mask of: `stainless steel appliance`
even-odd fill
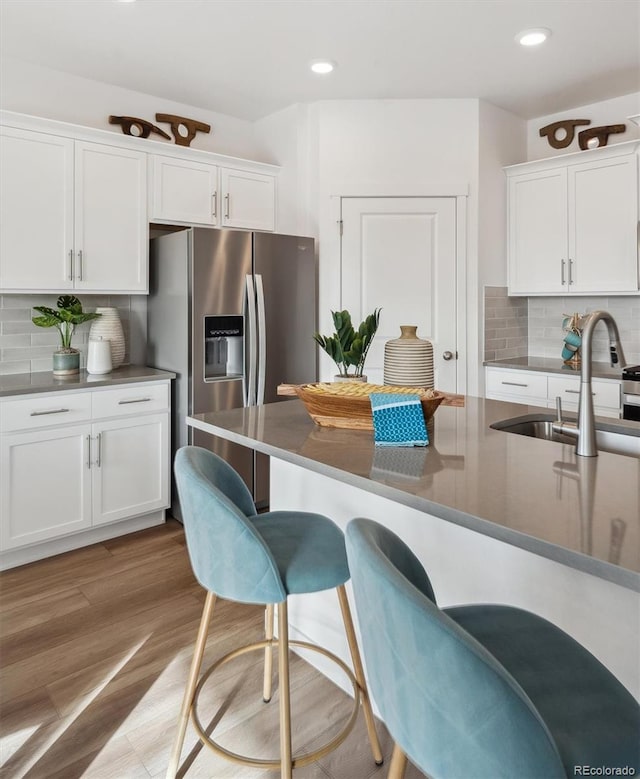
[[[622,418],[632,420],[640,421],[640,365],[626,367],[622,374],[622,393],[623,399],[622,414]]]
[[[186,427],[185,417],[190,414],[234,408],[284,400],[277,395],[277,384],[314,382],[317,378],[317,357],[312,337],[317,328],[316,271],[313,239],[277,234],[196,228],[175,231],[150,240],[150,290],[147,321],[148,364],[175,372],[172,443],[173,452],[187,443],[207,447],[223,456],[244,478],[258,506],[268,505],[268,457],[241,446]],[[171,502],[174,515],[180,517],[175,488]]]

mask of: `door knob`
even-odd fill
[[[444,351],[442,356],[445,361],[450,361],[453,357],[454,356],[452,352],[448,350]]]

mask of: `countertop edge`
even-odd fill
[[[77,375],[69,378],[55,377],[49,372],[45,372],[30,374],[9,374],[0,377],[0,400],[20,396],[53,392],[70,392],[133,383],[141,383],[155,381],[173,380],[177,377],[174,372],[138,365],[128,365],[114,370],[108,374],[88,374],[84,369]]]
[[[579,378],[581,374],[580,369],[565,365],[560,358],[524,357],[499,360],[486,360],[482,362],[483,367],[492,367],[505,369],[557,374],[563,376],[574,376]],[[615,381],[622,381],[622,367],[615,368],[604,362],[593,362],[592,367],[592,378]]]

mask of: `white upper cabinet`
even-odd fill
[[[73,168],[74,143],[70,139],[7,127],[0,127],[0,290],[64,290],[73,288],[72,264],[74,191]]]
[[[273,231],[275,227],[275,180],[273,176],[239,170],[223,168],[221,172],[221,188],[223,196],[222,226],[229,227]]]
[[[155,221],[175,222],[198,225],[215,226],[219,225],[218,214],[218,166],[201,162],[155,154],[151,156],[150,175],[150,220]]]
[[[275,231],[275,175],[256,170],[237,169],[189,159],[181,159],[166,155],[152,154],[151,158],[150,199],[150,221],[193,225],[216,226],[268,231]],[[255,167],[267,167],[256,163]]]
[[[75,241],[74,272],[75,288],[87,291],[147,292],[148,228],[146,202],[146,154],[139,152],[95,143],[75,142]]]
[[[556,294],[627,294],[639,290],[638,246],[638,168],[637,143],[629,143],[513,166],[506,169],[508,180],[508,251],[509,293],[517,295]]]
[[[147,292],[148,233],[146,201],[146,154],[126,148],[73,140],[59,136],[2,126],[0,169],[2,188],[0,204],[0,222],[2,237],[0,247],[0,291],[15,292],[82,290],[86,292]]]

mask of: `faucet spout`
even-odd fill
[[[594,458],[598,453],[596,444],[595,425],[595,419],[592,390],[592,373],[593,333],[598,322],[603,321],[607,327],[609,336],[610,348],[610,362],[612,366],[623,368],[626,364],[616,322],[608,311],[598,310],[590,314],[583,329],[582,336],[582,354],[580,388],[578,412],[576,455]]]

